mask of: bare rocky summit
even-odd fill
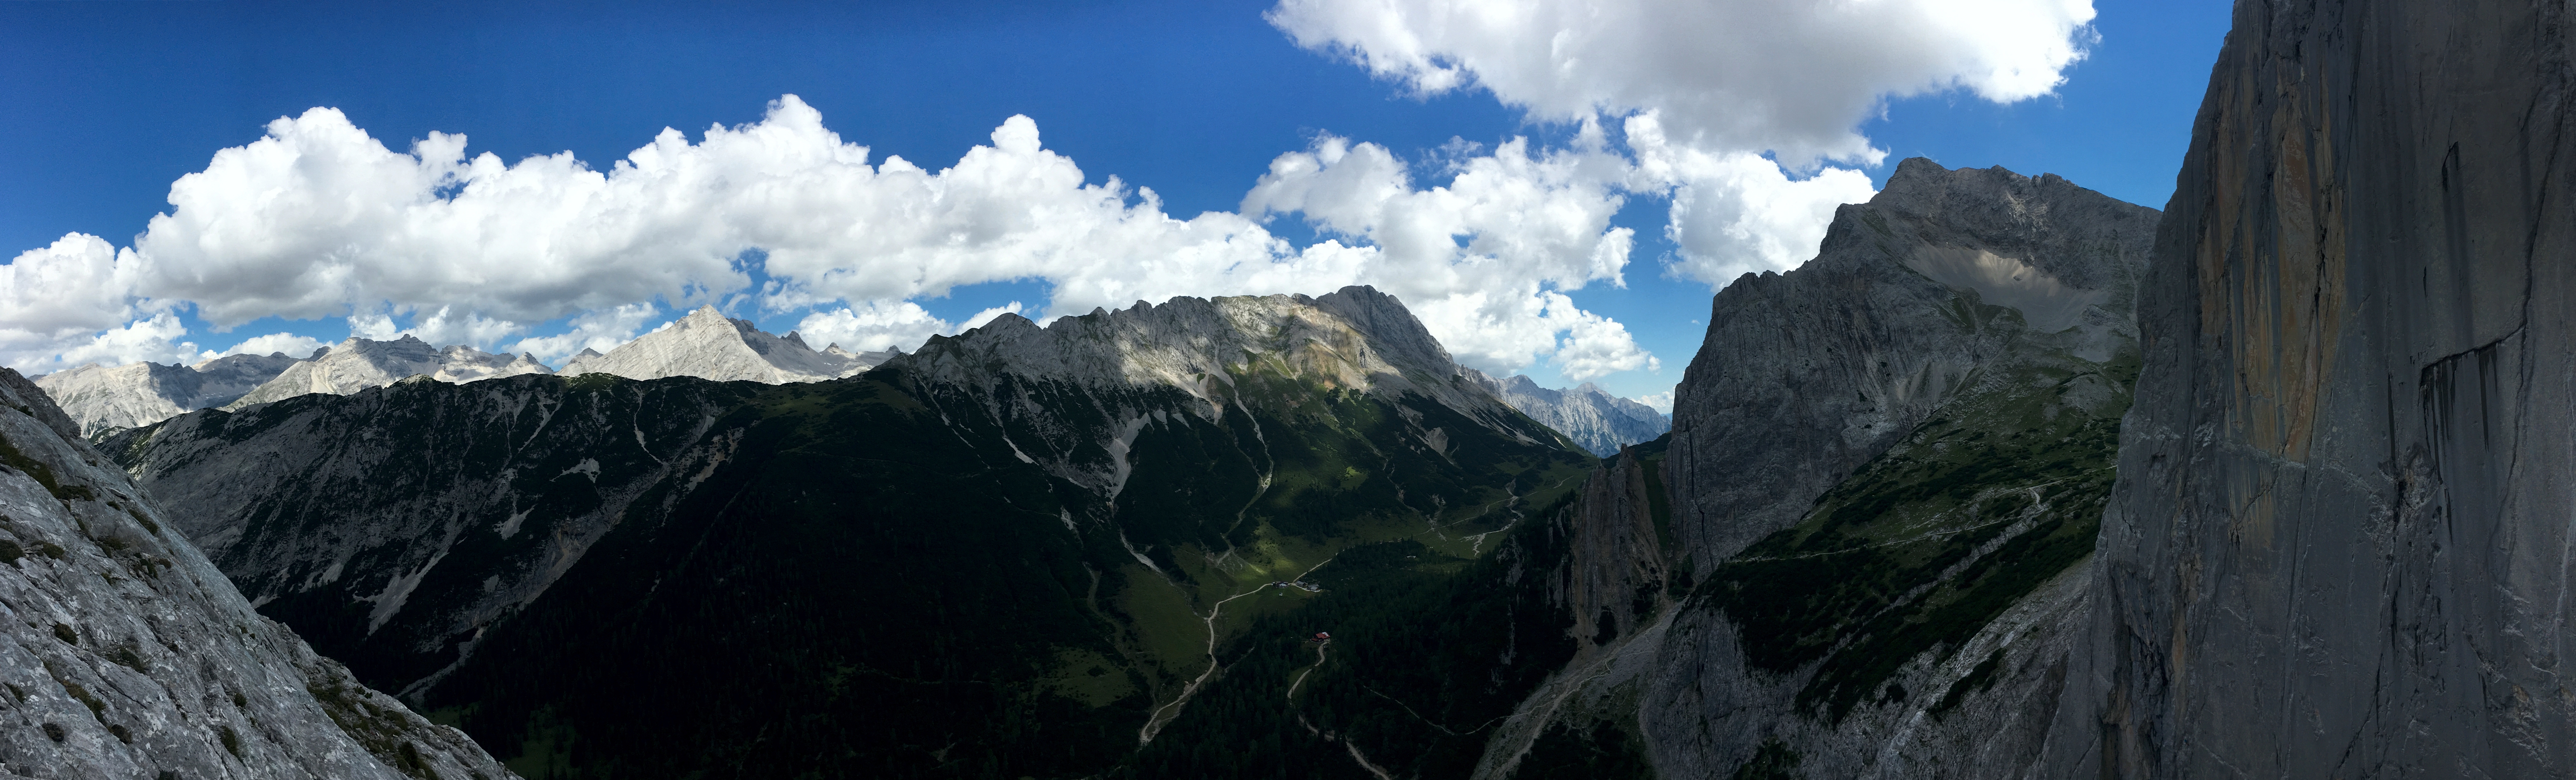
[[[327,348],[309,360],[299,362],[222,408],[236,408],[308,394],[349,395],[368,388],[382,387],[412,376],[427,376],[442,382],[459,383],[516,375],[553,373],[550,369],[527,354],[512,356],[487,353],[465,346],[434,347],[409,334],[385,342],[354,337]]]
[[[0,768],[6,775],[54,778],[506,778],[514,776],[457,730],[432,724],[393,699],[358,684],[343,666],[317,655],[289,629],[258,614],[178,530],[179,523],[82,440],[76,427],[33,383],[0,368],[0,535],[0,745]]]
[[[273,379],[300,360],[281,353],[266,355],[235,355],[206,360],[191,366],[143,362],[111,367],[90,364],[34,378],[34,383],[46,391],[79,425],[84,435],[93,436],[113,430],[150,424],[192,410],[226,405]]]
[[[1789,273],[1748,274],[1717,293],[1703,345],[1675,393],[1672,469],[1683,552],[1704,571],[1763,536],[1797,521],[1825,490],[1889,447],[1979,378],[1978,372],[2023,340],[2099,362],[2136,337],[2129,304],[2157,218],[2156,210],[2111,199],[2049,174],[2029,178],[2000,168],[1948,170],[1925,158],[1904,160],[1872,202],[1841,206],[1814,260]],[[1990,324],[1974,316],[1978,305],[2012,309],[2015,322]]]
[[[1397,298],[1364,286],[1352,286],[1323,296],[1283,295],[1204,298],[1176,297],[1159,306],[1145,301],[1118,311],[1097,310],[1087,317],[1064,317],[1043,328],[1016,314],[1002,314],[983,327],[957,337],[934,337],[918,352],[889,362],[915,370],[929,380],[964,387],[988,386],[1001,372],[1098,388],[1174,388],[1218,404],[1208,414],[1219,415],[1235,373],[1269,373],[1392,399],[1411,391],[1481,420],[1507,409],[1467,374]]]
[[[749,321],[728,318],[710,304],[662,328],[601,354],[587,348],[564,365],[562,374],[602,373],[636,379],[690,376],[718,381],[753,381],[771,384],[819,381],[854,375],[878,365],[899,352],[851,353],[834,344],[819,352],[806,344],[796,332],[780,336],[761,331]]]
[[[1576,510],[1574,557],[1556,574],[1583,648],[1499,728],[1474,774],[1497,779],[1561,757],[1591,734],[1634,734],[1638,759],[1665,777],[2008,777],[2036,767],[2088,596],[2085,565],[2137,359],[2132,299],[2158,214],[2049,176],[2027,177],[2000,168],[1947,170],[1920,158],[1905,160],[1872,202],[1842,206],[1815,259],[1791,272],[1742,277],[1715,296],[1707,339],[1678,390],[1670,439],[1630,448],[1596,474]]]

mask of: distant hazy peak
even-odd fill
[[[1560,432],[1587,450],[1605,457],[1616,454],[1622,446],[1653,440],[1671,428],[1668,417],[1635,400],[1614,396],[1587,382],[1565,391],[1546,388],[1524,374],[1497,380],[1472,368],[1464,370],[1467,376],[1525,415]]]

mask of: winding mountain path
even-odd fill
[[[1218,601],[1202,619],[1208,634],[1207,645],[1208,667],[1195,679],[1186,685],[1174,701],[1156,709],[1146,725],[1140,730],[1139,745],[1149,744],[1162,728],[1178,716],[1183,706],[1220,668],[1216,654],[1220,634],[1214,623],[1221,615],[1223,605],[1234,600],[1259,593],[1274,586],[1270,583],[1263,583],[1253,588]],[[1301,582],[1305,577],[1338,557],[1337,552],[1301,572],[1292,580]]]

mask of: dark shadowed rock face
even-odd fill
[[[1816,258],[1792,273],[1743,276],[1716,295],[1706,339],[1678,389],[1673,417],[1672,469],[1681,552],[1699,575],[1755,540],[1796,522],[1824,491],[1906,435],[1938,406],[1973,384],[1977,370],[2026,341],[2096,361],[2109,359],[2116,344],[2131,338],[2127,301],[2155,224],[2155,210],[2120,202],[2050,175],[2027,177],[2001,169],[1945,171],[1927,159],[1907,159],[1871,203],[1842,206]],[[2011,322],[1990,322],[1977,305],[2009,308]]]
[[[2571,204],[2569,11],[2554,2],[2239,2],[2140,296],[2146,376],[2123,433],[2119,479],[2100,538],[2091,626],[2050,751],[2058,777],[2560,777],[2576,764],[2576,686],[2567,682],[2571,534],[2576,395],[2568,351],[2576,325],[2576,205]]]
[[[2013,776],[2034,768],[2065,686],[2067,654],[2088,607],[2089,560],[2138,363],[2130,296],[2151,242],[2155,213],[2046,176],[2033,179],[2000,169],[1952,171],[1909,159],[1872,203],[1843,207],[1817,259],[1791,273],[1742,278],[1716,298],[1710,334],[1682,387],[1670,438],[1628,448],[1597,471],[1574,509],[1560,601],[1576,620],[1577,653],[1495,732],[1477,777],[1544,776],[1576,764],[1595,777],[1626,777],[1648,764],[1662,777],[1778,777],[1975,778]]]
[[[317,655],[288,628],[258,615],[205,557],[179,535],[178,521],[81,440],[73,422],[27,379],[0,367],[0,619],[0,763],[8,777],[83,778],[505,778],[513,776],[455,729],[434,725],[394,700],[358,684],[343,666]]]

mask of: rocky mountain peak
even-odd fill
[[[772,384],[819,381],[857,374],[884,361],[878,353],[818,352],[805,343],[798,332],[780,336],[763,331],[750,321],[728,317],[710,304],[699,308],[659,330],[645,334],[603,355],[588,349],[565,364],[562,374],[603,373],[637,379],[692,376],[720,381],[754,381]]]
[[[1057,319],[1043,328],[1017,314],[1003,314],[981,327],[956,337],[934,337],[917,353],[892,360],[945,382],[981,386],[997,370],[1093,385],[1169,386],[1206,398],[1236,370],[1263,370],[1346,389],[1393,395],[1409,390],[1470,407],[1480,403],[1458,395],[1454,384],[1462,370],[1397,299],[1368,287],[1354,286],[1318,297],[1288,294],[1207,298],[1176,297],[1157,305],[1143,300],[1128,308]]]
[[[2102,290],[2134,275],[2141,259],[2099,250],[2107,231],[2132,230],[2142,221],[2151,224],[2157,212],[2076,185],[2051,173],[2028,177],[2001,167],[1950,170],[1919,156],[1902,161],[1884,189],[1865,204],[1845,205],[1839,211],[1819,260],[1834,256],[1835,233],[1845,240],[1915,239],[1918,243],[1953,250],[1949,255],[1905,258],[1909,266],[1948,285],[1977,287],[1995,304],[2035,303],[2047,296]]]
[[[270,380],[223,406],[230,409],[313,393],[346,395],[370,388],[386,386],[410,376],[424,375],[439,381],[458,383],[525,374],[553,373],[527,353],[515,356],[487,353],[461,344],[437,348],[409,333],[392,340],[375,340],[353,337],[319,351],[312,359],[291,363]]]
[[[1514,408],[1561,433],[1590,452],[1605,457],[1616,454],[1623,446],[1650,441],[1671,428],[1669,418],[1640,402],[1612,395],[1589,382],[1562,391],[1543,387],[1525,374],[1498,380],[1470,369],[1467,376]]]
[[[266,355],[232,355],[202,361],[192,366],[142,362],[107,368],[94,363],[36,378],[33,382],[70,413],[85,435],[147,425],[191,410],[226,405],[274,378],[298,361],[281,353]]]

